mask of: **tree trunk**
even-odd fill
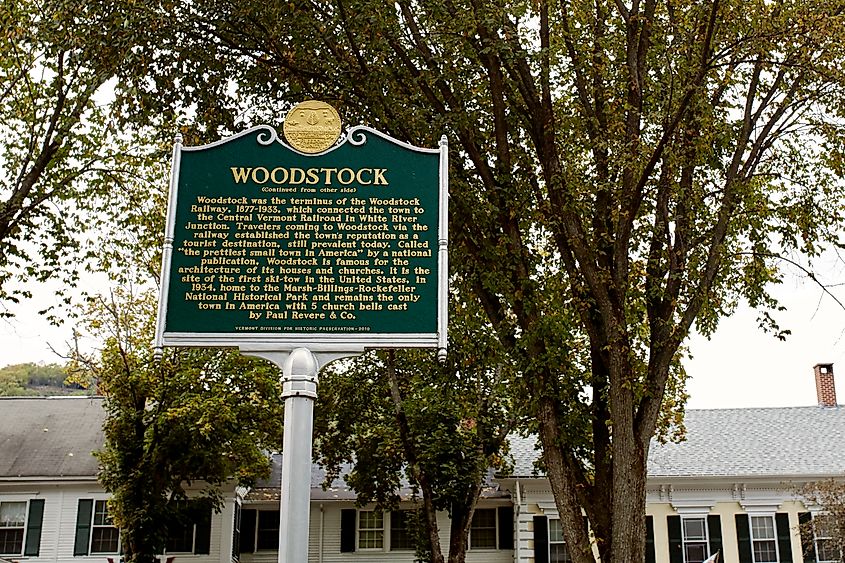
[[[463,503],[459,506],[455,505],[452,507],[452,511],[450,523],[450,538],[448,556],[448,563],[465,563],[467,550],[469,542],[472,522],[474,514],[480,494],[482,486],[480,480],[474,483],[466,492]]]
[[[391,349],[388,353],[385,367],[390,383],[390,392],[394,408],[394,414],[399,430],[400,437],[410,472],[419,485],[423,495],[423,512],[425,529],[431,554],[431,563],[445,563],[440,545],[439,530],[437,522],[437,512],[434,501],[434,494],[426,473],[419,467],[417,454],[413,443],[406,414],[403,407],[403,400],[397,372],[395,368],[395,353]]]

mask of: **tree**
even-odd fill
[[[160,360],[154,357],[152,346],[154,298],[150,291],[137,296],[119,290],[108,299],[92,299],[86,312],[87,328],[104,343],[98,355],[75,355],[75,369],[95,377],[100,392],[106,397],[105,446],[97,455],[101,465],[99,480],[110,496],[109,511],[120,530],[125,559],[130,562],[151,562],[165,549],[169,526],[180,525],[172,519],[187,498],[186,487],[201,483],[204,504],[218,510],[222,499],[220,486],[232,479],[246,486],[270,472],[266,449],[281,449],[281,387],[277,369],[229,350],[168,349]]]
[[[345,463],[353,467],[344,478],[356,492],[359,506],[374,502],[378,509],[397,510],[403,477],[411,485],[420,509],[413,521],[417,531],[417,557],[419,561],[464,563],[474,512],[491,469],[505,469],[508,434],[516,428],[520,410],[514,404],[516,375],[507,363],[491,331],[485,329],[477,309],[473,317],[470,305],[455,299],[459,319],[453,319],[449,353],[444,365],[438,365],[433,353],[388,351],[369,354],[324,371],[320,379],[315,430],[315,456],[327,470],[327,483],[336,478]],[[442,554],[437,512],[446,510],[450,517],[448,554]]]
[[[56,364],[44,364],[25,363],[21,364],[10,365],[0,368],[0,396],[7,395],[34,395],[40,392],[33,387],[48,387],[47,392],[54,392],[64,387],[67,376],[63,366]]]
[[[674,376],[680,378],[684,342],[693,326],[706,334],[743,299],[764,310],[764,325],[779,329],[768,311],[777,307],[767,288],[779,280],[778,259],[817,255],[825,245],[840,245],[843,157],[842,1],[635,0],[550,2],[430,0],[389,3],[368,0],[274,3],[209,0],[184,6],[167,35],[157,36],[147,57],[205,70],[194,75],[215,85],[236,84],[235,97],[204,98],[201,90],[178,87],[176,65],[145,66],[127,80],[135,95],[184,106],[195,104],[201,129],[227,128],[235,123],[236,100],[317,97],[336,101],[349,121],[362,121],[416,145],[434,146],[444,131],[451,140],[451,262],[482,308],[530,395],[547,471],[573,562],[594,561],[584,510],[602,562],[643,560],[646,459]]]
[[[33,395],[37,393],[33,390],[27,388],[28,378],[26,372],[18,366],[6,366],[0,370],[0,396],[10,396]]]
[[[0,197],[0,315],[11,316],[9,305],[31,295],[34,281],[43,282],[51,278],[60,282],[57,291],[70,303],[68,288],[76,287],[81,272],[99,258],[100,244],[92,234],[115,217],[109,214],[109,197],[128,180],[139,156],[126,135],[119,130],[110,106],[111,81],[122,63],[131,58],[138,11],[122,1],[92,3],[75,0],[1,0],[0,5]]]
[[[800,530],[805,556],[820,561],[845,561],[845,487],[841,482],[832,479],[806,484],[799,493],[804,498],[805,504],[811,504],[822,508],[823,512],[814,514],[810,519],[800,521]]]

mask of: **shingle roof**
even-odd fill
[[[845,474],[845,407],[827,408],[812,406],[808,407],[688,410],[685,417],[686,437],[684,442],[663,444],[652,442],[648,463],[648,477],[764,476],[781,477],[801,475],[814,476],[835,476]],[[534,464],[539,455],[534,436],[524,437],[512,437],[511,448],[514,464],[513,476],[529,477],[535,474]]]
[[[103,446],[102,426],[105,415],[102,398],[80,397],[31,398],[27,397],[5,397],[0,400],[0,478],[37,477],[51,478],[60,477],[94,478],[98,469],[97,460],[90,454]]]
[[[357,497],[354,492],[342,479],[335,479],[325,491],[321,488],[326,476],[326,471],[320,466],[312,463],[311,472],[311,498],[315,500],[353,500]],[[247,500],[254,501],[279,500],[281,493],[282,463],[282,455],[274,452],[271,456],[271,472],[269,478],[260,480],[247,496]],[[350,466],[344,465],[342,473],[346,473],[350,470]]]
[[[845,474],[845,408],[812,407],[691,410],[686,415],[687,438],[685,442],[662,445],[653,444],[649,458],[648,471],[650,476],[788,476],[797,475],[832,476]]]
[[[326,489],[322,487],[327,475],[326,469],[315,463],[311,465],[311,500],[354,500],[358,497],[355,491],[344,481],[344,476],[352,470],[353,466],[348,463],[342,464],[340,472],[340,476],[332,481]],[[267,479],[259,480],[256,485],[247,495],[246,500],[256,502],[274,500],[279,500],[281,493],[282,465],[282,454],[274,453],[271,457],[271,476]],[[481,494],[482,498],[496,498],[505,497],[509,494],[501,490],[498,483],[493,482],[493,474],[491,470],[485,477],[485,484],[482,488]],[[400,482],[400,489],[398,493],[401,499],[406,500],[413,498],[414,493],[408,480],[403,477]]]
[[[648,467],[649,477],[742,476],[833,476],[845,473],[845,408],[812,407],[689,410],[686,414],[686,440],[680,443],[652,444]],[[38,478],[71,477],[94,478],[99,465],[91,453],[103,446],[102,424],[105,417],[102,398],[16,398],[0,398],[0,479],[24,477]],[[513,437],[510,442],[514,476],[529,477],[536,474],[534,463],[539,455],[535,437]],[[351,498],[354,494],[340,479],[328,490],[317,494],[326,498]],[[281,458],[275,457],[272,479],[261,484],[268,493],[279,486]],[[318,489],[326,474],[316,465],[312,472],[312,489]]]

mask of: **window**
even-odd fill
[[[412,509],[400,510],[385,512],[378,510],[354,509],[340,509],[340,553],[354,552],[358,550],[365,551],[413,551],[417,547],[416,538],[417,511]]]
[[[278,550],[279,544],[280,512],[277,510],[258,510],[257,534],[256,545],[257,550]]]
[[[90,553],[95,554],[113,554],[119,552],[119,529],[114,524],[108,510],[107,500],[97,500],[94,504],[93,520],[91,530]]]
[[[571,563],[572,560],[568,552],[563,535],[561,522],[559,519],[549,520],[549,563]]]
[[[688,517],[682,519],[682,537],[683,545],[684,563],[701,563],[709,557],[708,539],[707,522],[705,517]]]
[[[168,523],[168,535],[165,547],[165,553],[177,553],[204,554],[209,553],[210,544],[211,506],[202,500],[187,500],[176,502],[172,509],[171,517]]]
[[[815,514],[812,519],[816,560],[819,563],[839,563],[842,559],[842,553],[834,538],[835,534],[835,523],[830,515],[826,514]]]
[[[193,553],[194,543],[194,536],[195,526],[191,523],[176,523],[168,525],[168,536],[165,549],[167,553]]]
[[[0,554],[7,555],[22,555],[23,547],[27,503],[23,501],[21,502],[0,502]]]
[[[365,511],[363,510],[358,512],[358,549],[383,549],[384,545],[384,514],[380,511]]]
[[[414,511],[410,510],[400,510],[390,512],[390,550],[411,550],[415,549],[415,545],[413,529],[414,519]]]
[[[753,559],[754,563],[778,563],[776,536],[774,520],[774,516],[750,516],[750,527]]]
[[[496,509],[476,509],[473,516],[470,532],[470,549],[496,549],[497,545],[496,540],[497,536],[496,517]]]

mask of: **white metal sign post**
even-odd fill
[[[283,373],[283,396],[285,404],[280,513],[279,563],[307,562],[309,534],[311,466],[313,430],[313,412],[320,362],[311,351],[305,348],[298,348],[289,353],[277,352],[243,352],[249,355],[265,358],[282,367]],[[339,356],[334,354],[318,354],[326,363]]]
[[[258,126],[227,139],[199,147],[183,147],[179,137],[174,148],[155,346],[238,347],[243,354],[268,359],[283,370],[284,423],[279,563],[308,562],[313,414],[320,368],[337,359],[357,355],[374,348],[439,348],[438,359],[445,359],[447,336],[448,264],[447,243],[448,146],[444,136],[438,149],[416,148],[365,126],[352,127],[338,144],[340,126],[336,111],[325,103],[311,101],[299,105],[288,114],[283,127],[289,145],[280,140],[274,127]]]

